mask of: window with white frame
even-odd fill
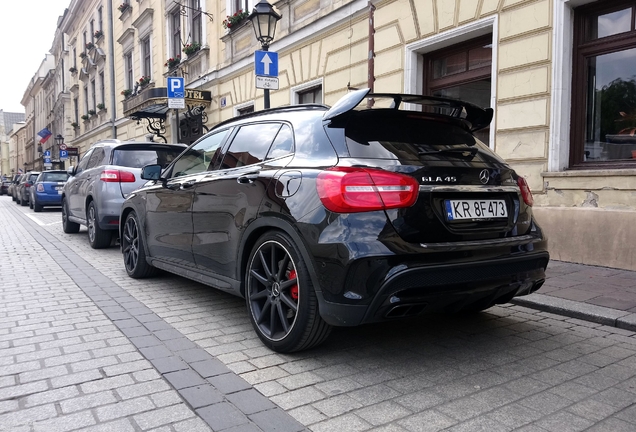
[[[94,79],[90,81],[91,91],[91,105],[93,110],[96,110],[96,84]]]
[[[171,57],[175,58],[181,55],[181,15],[180,10],[178,8],[171,12],[170,17],[171,41]]]
[[[297,92],[298,96],[298,104],[322,104],[322,87],[323,86],[319,85],[314,87]]]
[[[140,46],[141,44],[142,66],[142,75],[150,77],[151,75],[152,64],[151,61],[151,51],[150,36],[149,36],[141,40]]]
[[[103,31],[103,7],[101,6],[97,9],[98,17],[98,26],[97,30],[102,31]]]
[[[103,71],[102,70],[99,74],[100,80],[100,99],[101,103],[105,105],[105,75]]]
[[[197,43],[202,44],[202,21],[201,4],[201,0],[190,0],[190,7],[189,11],[190,21],[190,39],[192,43]]]
[[[85,109],[84,115],[86,115],[88,114],[89,106],[89,98],[88,87],[86,84],[83,89],[84,91],[84,111]]]
[[[132,51],[127,52],[129,53],[124,54],[124,62],[125,84],[124,82],[126,88],[132,90],[134,85],[133,70],[133,62]]]

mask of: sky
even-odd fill
[[[0,0],[0,57],[3,61],[0,70],[0,109],[10,112],[24,112],[24,108],[21,104],[22,97],[30,81],[44,59],[45,55],[51,49],[59,15],[63,15],[65,8],[70,4],[71,0]]]

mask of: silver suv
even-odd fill
[[[95,249],[108,247],[112,239],[112,234],[118,230],[120,212],[123,201],[131,192],[146,183],[140,176],[142,166],[153,164],[166,166],[187,147],[181,144],[169,144],[146,142],[123,142],[119,140],[102,140],[93,145],[82,158],[77,166],[67,169],[70,176],[62,191],[62,215],[63,229],[65,233],[78,233],[81,224],[87,226],[90,246]]]

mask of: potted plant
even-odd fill
[[[142,76],[138,81],[139,86],[143,88],[144,87],[148,84],[149,84],[151,79],[150,76]]]
[[[72,122],[70,123],[73,128],[75,129],[79,128],[79,124],[76,122]]]
[[[86,50],[90,50],[94,48],[94,46],[93,42],[87,42],[85,46]]]
[[[96,111],[92,109],[89,109],[88,111],[88,115],[90,116],[94,116],[96,115]]]
[[[100,39],[103,35],[103,31],[101,30],[97,30],[96,32],[95,30],[94,37],[96,39]]]
[[[199,51],[201,47],[201,44],[197,42],[193,42],[189,44],[186,44],[182,50],[186,55],[190,56]]]
[[[127,2],[125,2],[123,3],[116,8],[122,13],[122,14],[128,10],[130,8],[132,8],[130,4]]]
[[[77,72],[77,68],[74,66],[73,66],[69,68],[69,71],[73,74]]]
[[[85,114],[81,116],[81,119],[84,121],[88,121],[90,118],[90,116],[86,114]]]
[[[121,91],[121,95],[122,95],[126,98],[127,98],[132,94],[132,90],[130,89],[126,89]]]
[[[97,109],[101,112],[101,111],[105,111],[106,109],[106,107],[104,103],[100,103],[96,105]]]
[[[84,59],[87,55],[85,52],[82,52],[79,54],[80,58]]]
[[[175,57],[172,57],[167,60],[164,65],[168,67],[168,69],[172,69],[178,65],[179,65],[181,60],[179,55]]]
[[[249,14],[248,11],[244,12],[240,9],[232,15],[228,15],[222,24],[223,24],[224,28],[229,29],[231,29],[235,27],[246,18],[250,15]]]

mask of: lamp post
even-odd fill
[[[56,138],[55,136],[55,141],[58,147],[63,144],[64,144],[64,138],[61,134],[57,134]]]
[[[252,14],[249,16],[249,20],[252,22],[256,38],[261,43],[262,51],[268,51],[268,47],[274,38],[277,21],[282,18],[266,0],[260,0],[254,7]],[[266,109],[270,108],[270,93],[269,89],[264,89],[264,108]]]

